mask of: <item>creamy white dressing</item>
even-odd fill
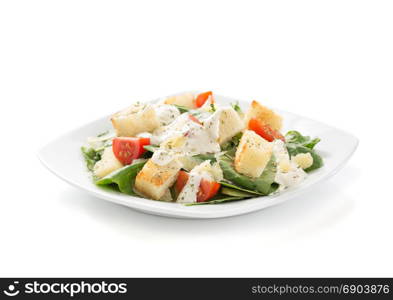
[[[208,119],[215,113],[207,111],[202,111],[198,110],[198,112],[196,116],[198,120],[202,122],[203,123]]]
[[[212,169],[210,164],[210,160],[208,160],[193,168],[189,174],[189,177],[187,182],[178,196],[177,202],[182,203],[193,203],[197,202],[197,193],[198,193],[201,180],[204,179],[210,181],[214,181],[215,179],[212,173]]]
[[[288,161],[289,163],[289,155],[284,142],[282,140],[278,139],[277,139],[272,142],[273,146],[272,151],[273,149],[273,153],[277,161],[277,162]]]
[[[212,104],[214,104],[214,103],[211,96],[209,96],[207,100],[205,102],[199,109],[200,111],[211,112],[212,112],[213,108],[212,110]]]
[[[188,180],[185,186],[184,186],[177,199],[177,202],[182,203],[193,203],[197,202],[197,193],[199,189],[200,183],[202,179],[201,175],[195,174],[191,174],[190,172]]]
[[[98,150],[110,144],[111,140],[116,136],[115,132],[108,132],[108,133],[101,135],[103,136],[95,137],[88,137],[87,142],[92,149]]]
[[[218,142],[219,137],[220,121],[221,115],[223,111],[223,109],[221,108],[219,109],[218,109],[212,114],[204,120],[204,126],[206,129],[214,138],[217,144]]]
[[[217,137],[215,133],[210,130],[209,127],[198,125],[194,121],[195,125],[190,126],[190,130],[186,132],[186,140],[183,147],[183,151],[187,154],[191,155],[211,153],[215,153],[220,151],[220,147],[217,141]]]
[[[152,138],[152,134],[148,132],[143,132],[136,135],[136,137],[150,138],[150,139]]]
[[[157,145],[161,144],[164,141],[170,138],[183,133],[188,128],[190,121],[189,117],[187,113],[183,113],[183,114],[176,118],[173,122],[166,126],[162,126],[155,130],[152,135],[152,139],[151,143]]]
[[[155,164],[162,166],[169,164],[172,160],[180,156],[179,154],[173,153],[169,150],[165,149],[159,149],[155,150],[151,159]]]
[[[297,185],[303,181],[307,176],[307,174],[302,168],[298,167],[295,163],[291,162],[291,169],[287,172],[282,172],[278,170],[275,177],[275,182],[279,184],[280,184],[279,190],[277,191],[281,191],[288,187],[296,186]]]
[[[161,126],[165,126],[173,122],[180,114],[179,110],[174,106],[173,105],[163,104],[156,104],[154,108],[155,108],[155,112],[159,120]]]
[[[215,162],[211,167],[211,174],[213,175],[214,179],[214,181],[218,182],[223,180],[224,179],[223,172],[218,162]]]
[[[198,174],[203,178],[210,181],[215,181],[214,172],[213,174],[212,166],[210,162],[210,160],[206,160],[192,169],[193,170],[189,173]]]
[[[279,191],[281,191],[286,188],[297,185],[301,182],[307,177],[307,173],[294,162],[290,160],[289,155],[284,142],[278,139],[273,142],[273,153],[276,159],[278,165],[275,180],[276,183],[280,184]],[[280,164],[285,164],[288,169],[284,171],[280,169]]]
[[[220,109],[203,120],[203,125],[191,120],[188,113],[184,113],[177,118],[172,123],[167,126],[164,126],[154,131],[151,140],[152,144],[161,144],[165,141],[176,138],[180,138],[184,140],[176,147],[170,149],[166,146],[162,146],[153,154],[152,161],[159,165],[164,165],[168,163],[176,157],[197,155],[198,154],[217,153],[221,151],[218,141],[219,133]]]

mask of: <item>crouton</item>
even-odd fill
[[[169,188],[167,190],[166,188],[164,195],[158,200],[162,201],[167,202],[172,202],[174,199],[173,200],[172,195]]]
[[[227,107],[229,108],[223,108],[220,113],[219,135],[218,142],[219,144],[223,144],[229,140],[238,133],[242,131],[244,128],[244,123],[237,112],[231,107]]]
[[[186,93],[184,94],[168,97],[164,102],[165,104],[169,104],[182,106],[190,108],[195,108],[195,102],[194,95],[190,93]]]
[[[282,126],[282,117],[280,116],[270,109],[262,105],[258,102],[254,100],[253,100],[249,109],[246,114],[246,118],[245,119],[247,125],[249,123],[248,122],[251,118],[255,118],[268,125],[273,129],[279,131],[281,130]]]
[[[123,165],[115,156],[113,152],[112,147],[109,147],[105,148],[100,161],[97,162],[94,167],[93,171],[94,175],[100,178],[101,178],[111,173],[116,170],[121,168]]]
[[[167,189],[176,181],[178,173],[181,167],[180,163],[176,160],[172,160],[169,164],[163,166],[156,164],[150,159],[144,166],[141,170],[136,177],[135,183],[135,187],[137,191],[146,196],[155,200],[158,200],[165,195]]]
[[[243,135],[241,139],[235,155],[235,169],[240,173],[252,177],[259,177],[262,173],[270,159],[271,158],[273,145],[265,140],[254,132],[255,131],[246,130]]]
[[[135,103],[129,107],[115,114],[111,117],[111,121],[114,128],[116,132],[117,136],[134,136],[139,133],[146,132],[150,132],[160,126],[160,123],[153,106],[146,104]]]

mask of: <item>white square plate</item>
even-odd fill
[[[80,150],[81,146],[85,144],[87,137],[94,136],[111,128],[109,117],[105,117],[87,124],[59,137],[40,150],[39,157],[43,164],[56,175],[67,182],[97,197],[133,208],[147,213],[171,217],[186,218],[218,218],[239,215],[255,211],[284,202],[306,191],[310,187],[333,175],[342,168],[357,148],[358,139],[352,135],[319,122],[284,111],[276,110],[284,118],[284,133],[288,130],[298,130],[303,134],[321,138],[321,142],[316,146],[316,150],[324,159],[324,167],[310,173],[306,180],[298,186],[288,189],[277,195],[256,198],[213,205],[185,206],[181,204],[156,201],[131,196],[98,187],[93,183]],[[215,95],[217,103],[228,104],[237,100],[227,97]],[[239,101],[242,108],[248,107],[249,103],[244,101]]]

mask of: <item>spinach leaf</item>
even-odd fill
[[[273,154],[270,160],[266,166],[260,177],[255,180],[256,188],[258,191],[266,195],[270,194],[271,192],[271,187],[275,179],[275,177],[277,170],[277,166],[275,158]]]
[[[173,104],[179,111],[180,113],[189,112],[191,109],[187,107],[179,105]]]
[[[275,176],[276,172],[276,161],[273,155],[259,178],[252,178],[245,175],[240,174],[234,169],[233,165],[233,161],[224,156],[222,156],[219,162],[221,168],[225,179],[243,188],[250,190],[254,190],[262,195],[268,195],[271,191],[271,187],[274,181]]]
[[[89,170],[92,171],[96,162],[100,160],[101,158],[101,152],[99,151],[94,150],[93,148],[81,147],[81,150],[83,155],[86,162],[86,165]]]
[[[192,157],[197,159],[201,161],[210,160],[215,163],[216,159],[214,155],[215,154],[199,154],[192,156]],[[151,153],[153,153],[160,148],[157,146],[150,145],[146,145],[145,147],[144,145],[144,149]],[[148,158],[152,156],[146,155],[147,157],[144,156],[144,158]]]
[[[231,183],[226,182],[224,181],[220,181],[220,184],[223,186],[240,191],[247,193],[253,194],[254,196],[261,195],[263,195],[262,194],[258,192],[253,190],[249,190],[238,186]]]
[[[272,184],[269,191],[269,195],[274,192],[279,188],[279,184],[275,182],[273,183]]]
[[[154,153],[154,151],[158,149],[160,147],[156,146],[150,145],[147,145],[143,146],[145,150],[147,150],[142,156],[142,158],[147,159],[152,157]]]
[[[176,201],[178,194],[176,190],[175,185],[174,185],[169,188],[169,189],[171,196],[174,201]]]
[[[313,159],[313,163],[309,168],[305,169],[306,173],[311,171],[319,168],[323,166],[323,161],[320,155],[318,155],[315,151],[315,150],[309,148],[295,143],[287,143],[286,145],[288,152],[291,157],[296,155],[300,153],[310,153]]]
[[[221,157],[219,161],[220,166],[223,172],[224,178],[229,181],[235,183],[235,184],[247,189],[252,190],[256,189],[255,188],[255,184],[252,180],[252,179],[244,175],[237,173],[233,166],[233,162],[229,159],[225,157]]]
[[[106,131],[101,133],[96,136],[98,137],[102,137],[110,133],[109,132],[108,130]]]
[[[222,194],[235,197],[242,197],[246,198],[249,197],[253,197],[257,196],[253,193],[250,193],[246,192],[236,189],[229,188],[227,187],[223,187],[221,190],[221,194]]]
[[[151,145],[147,145],[143,146],[144,149],[150,152],[153,152],[153,154],[155,150],[156,151],[159,147]]]
[[[232,108],[237,112],[240,113],[242,113],[241,106],[240,108],[239,103],[238,101],[234,103],[231,103]]]
[[[216,162],[216,156],[215,158],[214,154],[196,154],[198,155],[193,155],[192,157],[202,161],[210,160],[212,162]]]
[[[202,205],[215,204],[219,204],[224,202],[241,200],[245,198],[243,197],[236,197],[229,196],[225,197],[217,198],[212,198],[211,200],[203,202],[199,202],[191,203],[184,204],[184,205],[189,206]]]
[[[134,185],[135,183],[135,179],[137,175],[143,167],[146,161],[145,161],[125,166],[96,181],[96,185],[109,185],[116,184],[120,192],[131,195],[137,195],[133,190]]]
[[[222,151],[228,151],[235,150],[236,152],[236,149],[240,142],[240,140],[243,134],[244,133],[240,132],[233,137],[227,142],[222,145],[221,148]]]
[[[289,131],[285,136],[286,142],[289,143],[293,143],[312,149],[314,148],[316,144],[320,142],[320,139],[318,138],[311,139],[309,136],[305,136],[301,135],[298,131]]]
[[[317,154],[314,149],[315,145],[320,142],[320,139],[318,138],[311,139],[309,136],[304,136],[297,131],[288,131],[285,137],[287,150],[290,156],[295,156],[300,153],[310,153],[313,159],[313,164],[309,168],[305,169],[306,173],[319,168],[323,166],[323,161],[320,155]]]
[[[235,201],[242,200],[253,197],[256,197],[257,195],[250,192],[244,192],[239,189],[222,188],[221,193],[223,193],[219,196],[217,196],[208,201],[202,202],[190,203],[184,204],[187,206],[203,205],[214,204],[218,204],[231,201]],[[275,183],[272,183],[270,193],[275,191],[278,187],[279,185]]]

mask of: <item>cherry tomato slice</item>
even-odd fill
[[[202,123],[193,115],[189,114],[189,119],[190,119],[200,125],[202,125]]]
[[[265,124],[259,120],[254,118],[251,118],[248,124],[248,128],[256,133],[266,140],[270,142],[274,141],[275,139],[279,139],[285,142],[285,138],[284,137],[281,133],[276,130],[272,129],[269,125]]]
[[[220,188],[220,183],[216,182],[209,181],[202,178],[197,196],[197,202],[204,202],[210,199],[215,196]]]
[[[140,142],[140,151],[141,151],[140,155],[144,154],[147,151],[143,148],[145,147],[143,146],[150,145],[150,138],[145,137],[141,137],[139,138]]]
[[[218,182],[214,182],[206,180],[207,179],[202,179],[200,183],[199,189],[197,195],[197,202],[204,202],[210,199],[216,195],[221,186]],[[176,193],[179,194],[182,190],[186,184],[189,178],[189,177],[188,173],[184,171],[180,171],[178,175],[177,182],[176,180],[175,187]]]
[[[115,137],[112,142],[112,148],[115,156],[122,164],[127,165],[131,164],[133,160],[139,158],[145,152],[144,145],[150,145],[150,138],[124,137]]]
[[[189,176],[187,172],[180,170],[182,171],[179,171],[176,183],[175,184],[175,189],[178,194],[180,193],[186,184],[188,180]]]
[[[213,95],[212,91],[207,91],[209,92],[205,92],[198,95],[195,102],[197,107],[202,107],[208,99],[210,95],[213,101]],[[213,102],[214,104],[214,101]]]

